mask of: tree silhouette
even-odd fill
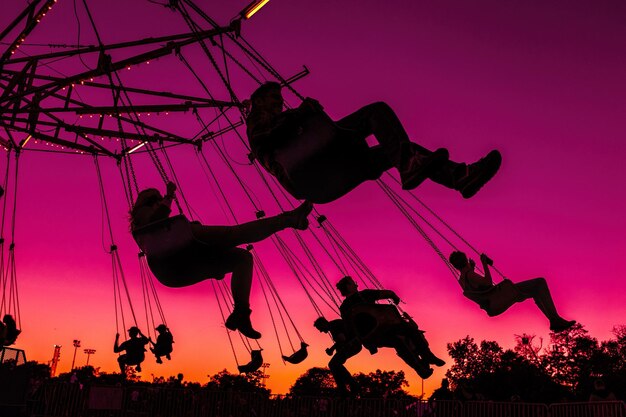
[[[538,342],[534,342],[536,337],[537,336],[524,333],[521,335],[515,335],[516,341],[516,345],[513,350],[522,357],[532,363],[539,365],[540,363],[539,355],[543,347],[543,339],[540,337]]]
[[[447,371],[446,376],[454,387],[459,380],[469,380],[481,374],[493,372],[500,366],[503,349],[494,341],[482,341],[479,347],[471,336],[466,336],[465,338],[453,343],[447,345],[448,352],[454,363],[451,368]]]
[[[361,397],[366,398],[406,398],[410,396],[403,388],[409,386],[403,371],[386,371],[376,370],[376,372],[366,374],[360,373],[355,375],[355,379],[361,388]]]
[[[328,368],[313,367],[308,370],[298,378],[290,388],[289,393],[294,396],[316,396],[331,397],[336,395],[336,385],[331,373]]]
[[[361,389],[360,397],[364,398],[405,398],[410,395],[402,388],[409,387],[403,371],[384,371],[378,370],[372,373],[366,374],[361,373],[354,375],[354,377]],[[298,378],[290,389],[289,394],[296,396],[333,396],[337,395],[335,382],[328,368],[323,368],[315,367],[308,370]]]
[[[503,350],[496,342],[483,341],[478,344],[469,336],[448,345],[448,351],[454,362],[446,374],[453,388],[463,385],[471,386],[473,390],[492,400],[508,400],[515,395],[525,401],[538,402],[556,402],[566,398],[586,401],[593,387],[593,382],[600,376],[607,384],[608,388],[615,392],[619,399],[626,397],[626,366],[624,360],[626,349],[626,327],[617,325],[612,332],[617,338],[600,343],[587,332],[582,325],[578,324],[567,331],[559,333],[550,333],[550,344],[544,349],[534,341],[535,336],[526,334],[516,337],[517,343],[513,350]]]
[[[209,381],[206,386],[207,390],[222,391],[251,392],[269,396],[270,390],[264,388],[262,384],[263,380],[262,376],[262,372],[258,371],[244,374],[232,374],[225,369],[209,377]]]

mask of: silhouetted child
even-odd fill
[[[266,239],[276,232],[289,228],[304,230],[308,227],[308,215],[312,210],[312,204],[305,202],[296,209],[277,215],[233,226],[207,226],[194,221],[191,225],[193,236],[203,242],[205,250],[198,259],[206,268],[208,272],[201,280],[184,276],[172,277],[173,282],[163,284],[175,287],[189,286],[205,279],[220,279],[227,273],[232,273],[231,288],[234,301],[234,310],[224,323],[229,330],[239,330],[244,336],[254,339],[260,338],[261,334],[253,328],[250,319],[251,312],[249,301],[253,272],[253,259],[250,252],[237,246],[248,243],[253,243]],[[134,230],[151,223],[168,218],[171,212],[171,204],[177,187],[171,181],[167,186],[167,193],[163,197],[157,189],[151,188],[140,192],[131,211],[131,229]]]
[[[161,357],[164,356],[169,360],[171,360],[171,354],[173,350],[173,346],[172,346],[174,342],[172,333],[170,331],[164,324],[161,324],[154,329],[159,333],[155,343],[151,341],[152,346],[149,350],[155,355],[157,364],[163,364]]]
[[[460,192],[464,198],[470,198],[495,175],[501,165],[501,154],[497,151],[491,151],[487,156],[473,164],[457,163],[449,160],[447,149],[438,149],[433,152],[411,141],[395,113],[386,103],[377,102],[366,106],[335,122],[339,137],[333,139],[338,143],[355,142],[353,154],[346,154],[343,158],[375,158],[363,165],[380,166],[382,170],[372,173],[365,173],[361,181],[376,179],[389,167],[394,166],[399,171],[403,189],[414,189],[428,179]],[[315,144],[299,143],[304,132],[305,120],[313,114],[323,113],[322,106],[315,100],[306,98],[298,108],[283,111],[284,102],[281,92],[281,84],[267,81],[251,94],[251,111],[246,121],[248,141],[253,154],[267,171],[279,179],[280,183],[295,197],[308,199],[307,190],[296,190],[283,161],[277,160],[277,154],[287,147],[295,148],[299,158],[306,147],[315,148]],[[312,171],[308,184],[313,188],[323,189],[327,185],[321,181],[343,181],[339,175],[325,180],[316,177]],[[367,152],[375,148],[367,148],[366,138],[372,134],[378,142],[383,152]],[[307,136],[305,142],[313,139]],[[362,147],[368,151],[361,153]],[[384,163],[375,160],[384,159]],[[327,162],[317,161],[321,165]],[[324,140],[318,136],[318,141]],[[314,202],[329,202],[312,200]]]
[[[366,346],[372,354],[377,352],[377,347],[391,347],[395,349],[398,356],[416,371],[421,378],[425,379],[431,376],[434,370],[428,365],[444,366],[445,362],[434,355],[421,331],[413,320],[406,313],[399,322],[377,330],[380,334],[378,346]],[[363,305],[375,305],[377,300],[390,299],[397,305],[401,300],[394,291],[388,290],[365,289],[359,292],[357,283],[349,276],[345,276],[336,285],[340,292],[345,298],[340,307],[342,319],[349,325],[354,326],[352,314],[355,307]]]
[[[576,322],[575,320],[566,320],[559,315],[552,299],[546,280],[543,278],[536,278],[515,283],[514,286],[517,290],[519,294],[516,299],[510,300],[510,305],[532,298],[540,310],[550,320],[550,330],[557,332],[566,330],[573,326]],[[475,271],[475,262],[469,259],[465,253],[459,251],[451,252],[449,260],[452,265],[460,271],[459,282],[464,291],[477,292],[489,290],[495,286],[489,268],[494,262],[485,255],[481,253],[480,258],[484,272],[484,276]]]
[[[320,317],[314,321],[314,327],[321,332],[329,333],[334,341],[333,345],[325,350],[328,355],[332,357],[327,365],[333,376],[340,396],[345,397],[349,395],[356,396],[360,392],[360,388],[357,382],[346,368],[345,363],[348,359],[358,354],[362,349],[362,345],[355,335],[351,336],[342,319],[337,319],[329,321],[323,317]]]
[[[135,366],[136,372],[141,372],[141,364],[145,358],[145,346],[149,343],[149,339],[143,335],[137,327],[134,326],[128,329],[129,339],[120,344],[119,343],[119,332],[116,336],[114,346],[114,352],[117,353],[124,351],[126,352],[118,357],[118,362],[122,376],[125,377],[127,366]]]
[[[13,316],[7,313],[3,318],[5,329],[5,333],[3,345],[9,346],[15,343],[17,338],[21,332],[21,330],[17,329],[17,325],[15,320]]]

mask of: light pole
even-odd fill
[[[261,383],[260,383],[262,387],[265,387],[266,385],[266,379],[270,378],[270,375],[267,374],[267,368],[271,367],[269,363],[263,363],[261,366],[262,370]]]
[[[81,346],[81,344],[80,340],[75,340],[77,339],[73,340],[73,345],[75,349],[74,351],[72,363],[71,369],[72,371],[74,370],[75,360],[76,356],[77,348]]]
[[[87,354],[87,361],[85,366],[88,366],[89,364],[90,355],[95,354],[96,350],[94,349],[84,349],[84,353]]]

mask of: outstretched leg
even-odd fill
[[[430,173],[438,169],[448,159],[448,152],[444,149],[440,149],[434,152],[420,152],[418,148],[413,147],[405,130],[394,111],[385,102],[377,102],[368,105],[345,117],[336,122],[338,126],[346,131],[348,135],[354,138],[365,140],[369,135],[373,135],[382,147],[388,160],[399,170],[404,189],[413,189],[426,179]]]
[[[540,277],[516,283],[515,286],[522,294],[524,298],[522,300],[532,298],[538,307],[542,312],[550,321],[550,329],[554,331],[562,331],[568,329],[576,323],[573,319],[569,321],[561,317],[558,313],[555,305],[551,296],[549,288],[545,279]]]
[[[501,155],[498,151],[494,150],[489,153],[483,158],[472,164],[459,163],[449,160],[441,164],[439,169],[434,171],[429,174],[429,179],[448,188],[456,190],[460,192],[465,199],[470,198],[478,192],[487,182],[493,178],[499,169],[502,160]],[[413,143],[410,145],[415,148],[418,153],[425,154],[432,153],[429,150],[417,144]]]
[[[472,164],[459,163],[448,160],[448,152],[444,149],[439,149],[433,152],[417,144],[411,142],[403,126],[394,111],[385,102],[376,102],[362,108],[336,122],[339,127],[349,131],[353,137],[365,140],[369,135],[373,135],[385,151],[387,158],[400,172],[404,190],[416,188],[424,179],[428,178],[435,182],[460,192],[464,198],[470,198],[495,175],[501,165],[501,154],[497,151],[492,151],[487,156]]]
[[[192,232],[194,236],[211,247],[218,248],[229,248],[248,243],[254,243],[265,239],[277,232],[290,227],[300,230],[305,230],[308,226],[308,221],[307,216],[311,212],[313,207],[311,203],[305,202],[295,209],[278,215],[249,222],[233,226],[208,226],[197,224],[192,224]]]
[[[410,342],[403,336],[396,336],[393,344],[397,354],[404,362],[415,370],[422,379],[427,379],[433,374],[433,370],[429,365],[428,360],[419,356],[419,355],[414,349],[410,349],[409,344]]]

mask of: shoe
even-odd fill
[[[443,148],[440,148],[428,155],[420,154],[418,152],[414,152],[403,165],[403,167],[400,172],[400,176],[403,190],[411,190],[415,188],[428,178],[430,174],[441,168],[441,166],[447,162],[449,155],[447,150]]]
[[[165,355],[167,360],[171,360],[171,358],[170,354],[167,354]]]
[[[475,195],[488,181],[492,179],[499,169],[502,159],[500,152],[495,149],[483,158],[476,162],[467,166],[465,175],[456,182],[455,189],[461,192],[463,198],[468,199]]]
[[[242,334],[248,338],[253,339],[257,339],[261,338],[261,333],[253,329],[250,319],[251,309],[237,309],[236,307],[226,320],[225,325],[228,329],[233,331],[238,330]]]
[[[295,209],[288,213],[292,216],[294,221],[293,228],[300,230],[306,230],[309,225],[308,215],[310,214],[313,209],[313,205],[310,201],[306,201]]]
[[[427,355],[427,359],[429,363],[434,365],[438,367],[445,365],[445,361],[435,356],[434,354],[430,353],[430,355]]]
[[[554,332],[561,332],[567,330],[577,323],[576,322],[575,320],[567,320],[560,318],[560,319],[553,321],[551,321],[550,326],[550,330]]]
[[[434,372],[432,368],[428,367],[429,368],[424,368],[420,367],[420,370],[416,369],[417,374],[421,377],[419,378],[425,379],[429,378],[433,373]]]
[[[161,358],[159,357],[157,357],[156,362],[158,364],[162,364],[163,362]]]
[[[136,369],[135,367],[136,372],[141,372],[142,370],[141,371],[141,367],[140,365],[136,365]]]

